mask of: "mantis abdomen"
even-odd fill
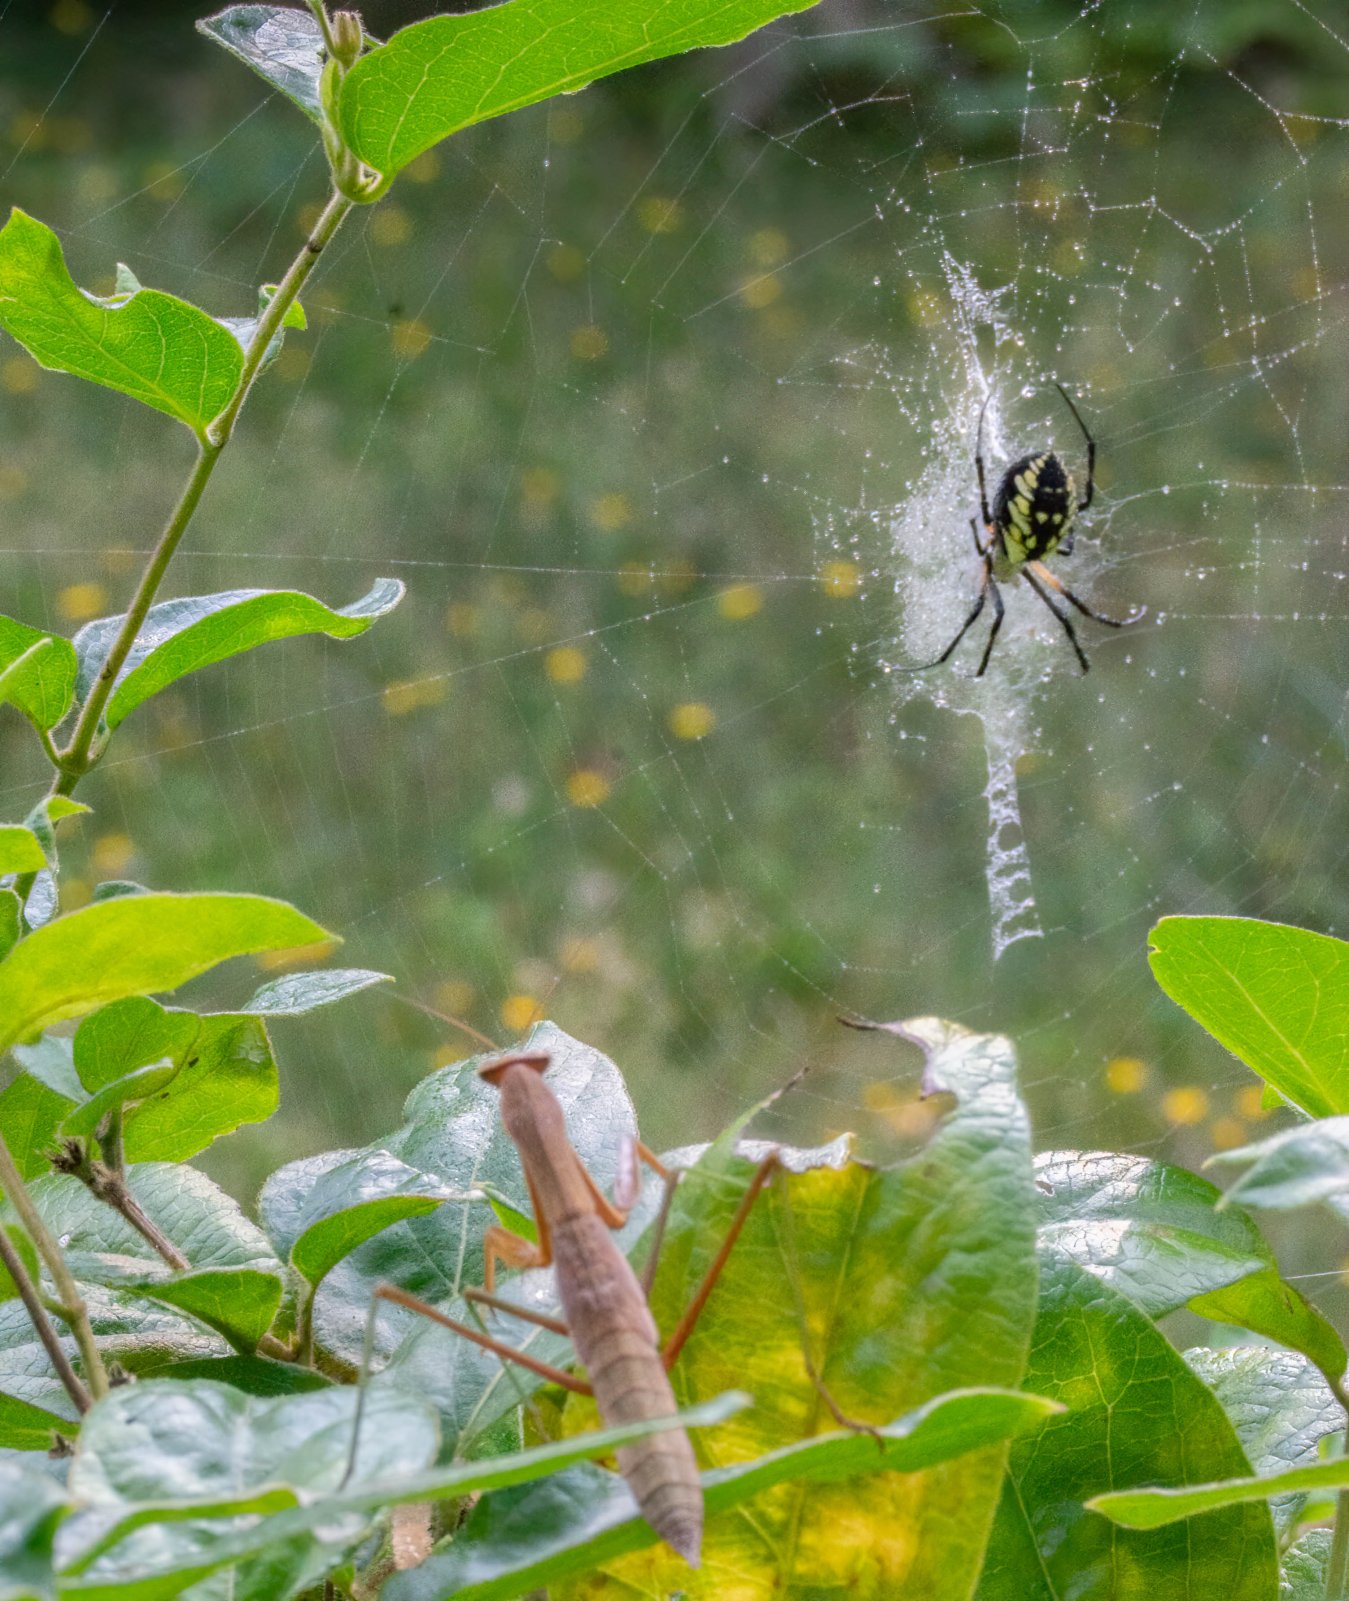
[[[658,1334],[639,1283],[603,1221],[593,1212],[552,1219],[552,1244],[558,1286],[572,1340],[587,1373],[601,1417],[610,1426],[672,1415],[678,1407],[659,1352]],[[703,1501],[697,1465],[686,1432],[671,1428],[618,1449],[618,1465],[648,1523],[694,1567],[699,1563],[703,1517]]]

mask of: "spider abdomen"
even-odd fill
[[[1070,532],[1074,511],[1075,491],[1072,479],[1055,453],[1049,451],[1021,458],[1009,466],[998,485],[992,509],[994,527],[1006,553],[1007,563],[1014,568],[1033,560],[1042,560],[1057,551]]]

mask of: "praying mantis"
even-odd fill
[[[468,1300],[524,1319],[570,1338],[589,1378],[584,1381],[447,1315],[394,1285],[378,1285],[374,1296],[425,1315],[467,1339],[577,1394],[593,1395],[603,1421],[610,1426],[669,1417],[678,1410],[668,1374],[702,1312],[758,1194],[779,1163],[772,1152],[758,1166],[717,1253],[682,1318],[662,1348],[647,1300],[675,1179],[642,1144],[627,1140],[613,1202],[604,1196],[569,1141],[562,1108],[541,1077],[551,1061],[547,1053],[517,1053],[483,1064],[479,1076],[499,1089],[503,1124],[519,1152],[537,1229],[537,1245],[496,1224],[485,1230],[485,1286],[464,1291]],[[649,1525],[693,1567],[700,1565],[704,1508],[698,1469],[687,1433],[673,1427],[617,1449],[618,1466]],[[640,1157],[662,1175],[667,1185],[653,1248],[640,1282],[610,1234],[624,1223],[638,1192],[636,1161]],[[516,1268],[553,1266],[565,1319],[551,1318],[501,1299],[494,1293],[497,1261]]]

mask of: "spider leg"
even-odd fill
[[[991,537],[987,545],[981,543],[978,520],[971,516],[970,525],[977,554],[981,557],[987,556],[992,547],[992,530],[991,526],[986,525],[985,530]]]
[[[952,654],[968,631],[980,615],[986,602],[990,588],[997,592],[992,580],[991,563],[986,555],[984,561],[985,569],[978,596],[972,608],[957,633],[939,656],[927,663],[895,669],[904,672],[921,672],[943,664]],[[1001,614],[1001,600],[999,596],[996,603]]]
[[[1141,619],[1147,608],[1139,608],[1124,619],[1115,619],[1098,612],[1085,604],[1047,568],[1038,560],[1028,564],[1033,567],[1038,577],[1061,595],[1082,614],[1102,624],[1115,628],[1125,627]]]
[[[1028,567],[1023,567],[1020,574],[1061,624],[1071,644],[1083,673],[1089,672],[1089,663],[1079,642],[1070,617],[1059,605],[1048,590],[1039,583]],[[1046,578],[1050,576],[1047,571],[1036,562],[1035,565]],[[1055,588],[1062,592],[1062,585],[1051,579]]]
[[[975,675],[976,678],[982,677],[988,665],[996,639],[1003,622],[1004,614],[1004,604],[999,587],[990,575],[987,580],[986,587],[992,598],[995,614],[983,655]]]
[[[1088,471],[1084,497],[1077,507],[1078,512],[1088,509],[1092,502],[1094,493],[1094,476],[1096,449],[1096,442],[1072,399],[1062,385],[1055,382],[1056,387],[1077,422],[1086,442],[1087,448]]]

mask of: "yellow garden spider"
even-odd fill
[[[978,597],[958,632],[938,657],[927,663],[900,670],[922,672],[945,663],[991,599],[995,616],[975,677],[985,674],[1004,616],[1004,603],[997,583],[1023,578],[1063,627],[1083,673],[1090,667],[1067,611],[1053,598],[1056,593],[1083,615],[1112,628],[1124,627],[1142,618],[1143,608],[1122,620],[1105,616],[1085,604],[1044,565],[1044,557],[1072,553],[1074,517],[1092,505],[1096,443],[1066,389],[1054,383],[1081,430],[1087,445],[1087,478],[1083,499],[1075,504],[1074,479],[1051,449],[1013,461],[1003,474],[990,511],[983,453],[983,430],[987,399],[980,411],[975,459],[985,540],[981,541],[977,520],[970,518],[975,547],[984,565]]]

